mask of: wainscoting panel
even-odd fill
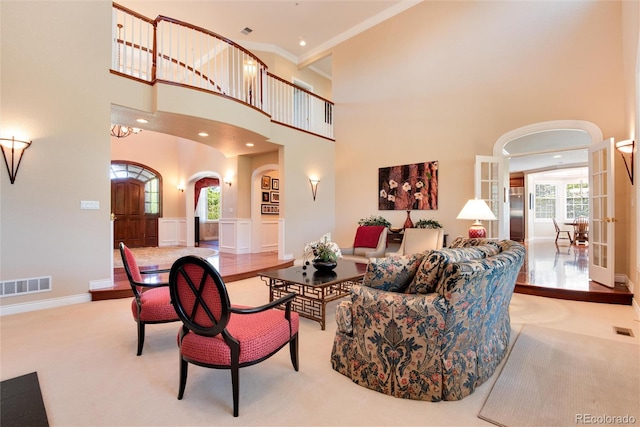
[[[186,246],[187,242],[186,229],[186,218],[160,218],[158,221],[158,246]]]
[[[247,219],[221,219],[219,222],[219,248],[220,252],[232,253],[237,254],[251,253],[251,248],[250,244],[251,240],[251,220]]]
[[[278,228],[279,224],[277,220],[273,220],[269,221],[261,221],[261,252],[271,252],[278,251]]]

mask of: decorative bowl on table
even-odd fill
[[[337,262],[335,261],[331,261],[313,260],[312,263],[313,267],[320,272],[327,272],[331,271],[337,266]]]

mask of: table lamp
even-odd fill
[[[473,220],[475,221],[469,229],[469,238],[486,238],[486,230],[480,220],[495,220],[497,219],[485,201],[481,199],[470,199],[468,201],[460,212],[456,219]]]

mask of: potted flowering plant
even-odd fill
[[[331,241],[330,233],[327,233],[318,240],[305,245],[303,257],[304,257],[304,268],[311,263],[317,270],[331,270],[337,266],[337,259],[342,258],[341,250],[336,243]]]

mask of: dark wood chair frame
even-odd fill
[[[137,355],[139,357],[142,353],[145,337],[145,324],[154,324],[174,322],[181,320],[176,315],[176,319],[171,319],[155,321],[142,321],[140,318],[142,309],[141,294],[137,287],[142,287],[147,289],[163,287],[169,287],[169,282],[154,283],[136,282],[133,278],[129,264],[125,255],[125,246],[123,242],[120,242],[119,247],[124,268],[135,298],[137,309],[137,313],[136,317],[138,338]],[[143,270],[139,270],[142,275],[169,273],[170,269]]]
[[[169,279],[172,304],[184,324],[179,333],[179,342],[181,343],[185,335],[190,331],[202,336],[211,337],[221,334],[225,342],[229,346],[231,353],[231,365],[206,364],[180,355],[180,379],[178,400],[183,398],[188,372],[188,363],[204,367],[218,369],[230,369],[232,378],[233,406],[234,417],[238,417],[239,409],[239,368],[254,365],[267,359],[276,353],[288,343],[289,345],[291,361],[295,371],[299,371],[298,350],[298,333],[292,334],[291,323],[291,303],[296,295],[292,293],[262,306],[251,308],[240,308],[232,306],[223,280],[217,270],[203,258],[189,255],[179,259],[173,264]],[[285,303],[284,316],[289,322],[290,339],[275,350],[262,358],[243,363],[239,363],[240,349],[240,342],[226,330],[232,313],[239,315],[257,313],[275,308]],[[193,313],[200,307],[204,310],[213,326],[207,327],[201,325],[195,321],[195,315],[186,312],[178,293],[176,283],[178,275],[182,276],[188,284],[197,301]],[[221,300],[221,313],[217,319],[205,300],[201,296],[208,277],[212,278],[215,284]],[[195,264],[202,268],[203,273],[199,283],[194,283],[184,270],[186,264]]]
[[[570,240],[571,245],[574,241],[569,230],[561,230],[555,218],[553,218],[553,221],[556,233],[556,237],[555,242],[557,243],[558,239],[566,239]],[[562,235],[563,233],[567,233],[567,237],[560,237],[561,233]]]

